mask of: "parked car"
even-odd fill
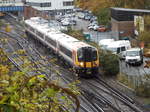
[[[70,20],[70,25],[76,25],[76,20]]]
[[[98,21],[94,20],[96,21],[94,21],[89,24],[98,24]]]
[[[64,16],[60,16],[55,19],[60,22],[64,19],[66,18]]]
[[[96,16],[92,16],[90,20],[91,24],[93,21],[97,21],[97,17]]]
[[[66,26],[70,25],[70,24],[69,20],[66,19],[62,21],[61,20],[62,26]]]
[[[79,12],[77,15],[79,19],[84,19],[85,15],[83,12]]]
[[[100,26],[96,24],[93,26],[93,30],[96,31],[97,31],[97,30],[99,27]]]
[[[137,65],[141,65],[143,62],[143,52],[141,48],[132,48],[126,51],[125,62],[128,64]]]
[[[84,18],[86,20],[90,20],[91,18],[91,16],[89,15],[85,15]]]
[[[102,32],[108,31],[107,30],[107,29],[104,25],[100,25],[98,29],[97,27],[97,31]]]
[[[81,12],[84,11],[80,8],[75,7],[73,10],[76,12]]]
[[[99,22],[95,21],[91,23],[87,26],[90,27],[88,26],[98,25],[98,23]]]
[[[91,30],[97,30],[98,27],[100,27],[96,24],[92,24],[88,26],[88,29]]]

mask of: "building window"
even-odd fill
[[[31,2],[27,2],[26,4],[31,6],[35,6],[39,7],[41,5],[39,3]]]
[[[41,3],[29,2],[27,2],[27,6],[28,5],[39,7],[51,7],[51,2]]]
[[[51,3],[49,2],[47,3],[40,3],[40,7],[51,7]]]
[[[73,6],[73,1],[64,1],[63,4],[63,6]]]

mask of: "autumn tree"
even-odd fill
[[[139,34],[139,41],[143,41],[145,43],[145,47],[150,48],[150,34],[149,36],[150,32],[150,16],[144,16],[144,31]]]
[[[49,81],[46,77],[45,75],[39,74],[31,76],[28,76],[28,71],[27,69],[22,71],[14,70],[14,66],[12,66],[12,63],[10,63],[7,57],[7,54],[2,50],[4,49],[0,49],[0,100],[0,112],[68,112],[73,111],[78,112],[79,110],[79,102],[77,96],[78,92],[73,83],[65,86],[68,88],[64,88],[60,86],[59,85],[60,81]]]
[[[87,9],[92,11],[98,18],[98,20],[100,24],[104,24],[108,23],[110,19],[109,8],[112,7],[130,8],[139,9],[150,9],[150,1],[148,0],[77,0],[76,2],[76,6],[79,7],[81,7],[83,9]]]
[[[129,8],[140,9],[150,9],[150,1],[148,0],[109,0],[113,7]]]

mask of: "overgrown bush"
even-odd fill
[[[145,77],[140,80],[140,84],[137,86],[136,86],[135,90],[137,95],[139,96],[146,97],[150,97],[150,81],[149,83],[150,79],[150,75],[148,74],[146,75],[145,76]]]
[[[115,55],[108,51],[106,51],[100,50],[100,54],[99,52],[100,56],[99,54],[100,58],[99,56],[100,61],[100,65],[102,69],[103,70],[105,75],[117,75],[119,72],[119,63],[118,56]]]
[[[136,93],[138,96],[149,97],[150,97],[150,85],[149,87],[148,82],[146,82],[141,84],[136,88],[135,89]]]
[[[0,49],[0,101],[0,112],[72,112],[73,109],[74,111],[75,112],[79,112],[79,109],[80,103],[77,97],[78,94],[80,94],[78,89],[76,85],[74,85],[78,83],[78,81],[65,85],[63,85],[64,87],[60,86],[61,82],[59,82],[59,76],[58,79],[55,76],[55,80],[50,79],[43,75],[39,72],[35,75],[28,75],[28,73],[33,73],[33,71],[39,71],[40,71],[40,69],[38,68],[34,68],[33,62],[32,64],[28,58],[29,57],[23,57],[24,61],[24,65],[23,63],[21,68],[22,71],[14,71],[15,67],[16,66],[12,66],[12,64],[7,58],[7,54],[2,50],[4,49]],[[14,52],[21,54],[26,53],[22,50],[21,50]],[[52,72],[56,75],[59,73],[54,69],[55,72]],[[41,67],[41,72],[45,68]],[[18,56],[19,59],[22,59],[21,55],[20,57]],[[37,63],[39,62],[34,62]]]
[[[81,30],[74,30],[69,26],[67,31],[63,31],[63,33],[67,34],[73,37],[78,39],[79,40],[85,40],[83,33],[83,31]]]
[[[110,13],[109,8],[102,8],[104,9],[100,9],[96,14],[96,15],[98,18],[98,23],[101,24],[109,26],[107,25],[109,25],[110,17]]]
[[[150,98],[150,75],[145,75],[145,77],[131,76],[130,77],[126,74],[121,74],[117,76],[118,81],[122,83],[130,88],[134,89],[135,92],[137,96],[143,97],[147,97]]]

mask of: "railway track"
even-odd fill
[[[81,112],[106,112],[104,111],[111,112],[143,112],[135,106],[133,106],[134,104],[134,100],[133,100],[119,92],[119,91],[114,90],[113,88],[108,85],[100,78],[95,78],[97,79],[86,80],[82,80],[81,78],[81,84],[79,85],[82,93],[81,97],[79,97],[81,102],[85,102],[81,103]],[[59,71],[59,75],[65,83],[69,83],[74,81],[78,78],[73,75],[69,75],[72,74],[72,71],[68,71],[68,70],[58,65],[60,65],[61,64],[54,61],[52,64],[49,60],[50,60],[54,58],[55,57],[49,54],[46,54],[46,56],[41,53],[41,51],[36,49],[36,45],[32,44],[28,41],[28,39],[23,38],[20,36],[24,35],[24,31],[20,30],[16,31],[19,32],[21,33],[17,33],[13,34],[17,36],[13,37],[16,39],[19,45],[22,49],[26,51],[27,55],[31,61],[31,62],[35,63],[36,67],[39,67],[44,69],[45,70],[50,69],[50,66]],[[14,24],[17,24],[17,22],[11,22],[13,20],[7,20],[14,26],[15,30],[19,29],[17,28],[21,29],[19,25],[19,28],[18,25],[14,25]],[[44,71],[47,78],[51,79],[49,75],[47,75],[53,72],[51,71]],[[36,61],[34,60],[41,60],[38,64],[34,62]],[[10,45],[6,47],[8,48],[9,46],[10,48],[14,45]],[[23,62],[20,58],[20,63],[24,63]],[[18,62],[17,66],[20,66],[19,61]],[[42,58],[43,56],[47,57],[49,58]],[[12,60],[12,58],[11,57],[11,62]],[[42,73],[43,75],[43,72],[39,72]],[[17,49],[12,50],[13,51]],[[13,60],[13,61],[17,61],[15,60]],[[86,102],[86,104],[83,104],[85,103]]]
[[[24,47],[19,45],[17,41],[11,38],[8,39],[11,39],[10,42],[6,43],[8,44],[2,44],[1,42],[1,44],[3,48],[7,54],[11,54],[13,55],[9,55],[10,62],[11,60],[19,70],[22,70],[26,68],[22,68],[22,63],[23,65],[25,60],[21,58],[21,55],[15,53],[14,55],[15,50],[16,51],[22,49],[20,50],[26,49],[21,47]],[[100,112],[94,108],[94,106],[92,107],[90,103],[87,99],[83,98],[81,99],[85,101],[86,99],[87,104],[91,106],[92,109],[90,110],[90,107],[87,111],[87,108],[89,106],[82,106],[81,104],[81,110],[83,109],[85,110],[86,108],[86,111],[82,111],[85,112],[91,112],[93,111],[92,110],[96,110],[92,112],[97,112],[96,111]],[[60,68],[58,67],[57,69],[61,70],[61,74],[64,74],[67,75],[67,73],[69,77],[70,73],[71,72],[67,72],[64,68]],[[38,73],[33,71],[30,72],[26,73],[29,75],[35,75]],[[30,55],[27,54],[26,53],[26,57],[28,55],[28,58],[32,61],[33,61]],[[66,83],[69,83],[73,81],[74,80],[70,81],[70,80]],[[30,68],[35,68],[32,66],[30,66]],[[64,77],[64,75],[61,76]],[[10,43],[11,42],[13,43]],[[99,108],[100,110],[100,107]]]
[[[87,85],[90,89],[91,88],[92,91],[99,96],[103,96],[104,97],[105,95],[106,100],[111,101],[111,102],[117,110],[120,110],[120,112],[142,112],[142,110],[138,107],[137,106],[134,101],[135,100],[133,100],[127,96],[126,96],[113,88],[105,82],[104,81],[104,80],[96,78],[96,79],[93,80],[95,81],[87,81]]]

